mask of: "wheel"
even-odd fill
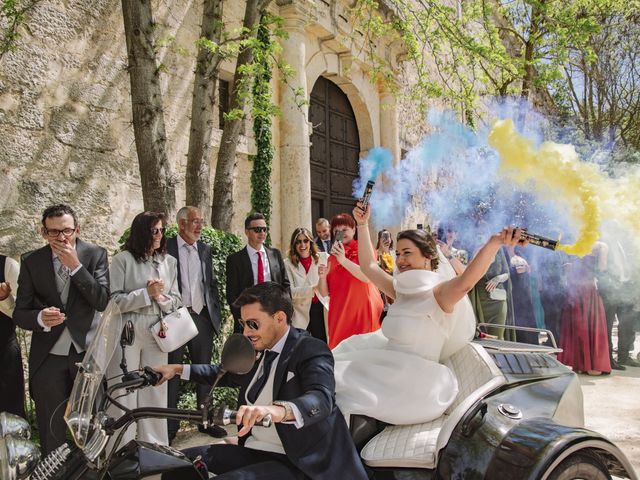
[[[604,466],[595,458],[587,454],[582,453],[578,453],[568,457],[556,467],[548,478],[550,480],[611,480],[611,477]]]

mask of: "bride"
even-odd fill
[[[433,237],[423,230],[405,230],[398,234],[396,246],[396,269],[393,277],[382,270],[376,261],[368,229],[371,205],[363,212],[360,202],[353,212],[357,225],[359,239],[358,252],[361,271],[386,295],[395,299],[379,331],[346,339],[333,350],[335,361],[336,397],[338,405],[345,416],[356,414],[366,415],[391,424],[412,424],[430,421],[441,416],[457,395],[458,387],[454,374],[441,363],[472,339],[475,329],[475,319],[467,294],[485,273],[500,247],[518,244],[520,229],[506,228],[490,238],[460,276],[451,278],[445,271],[449,264],[439,267],[440,257]]]

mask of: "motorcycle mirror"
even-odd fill
[[[135,332],[133,322],[130,320],[125,323],[125,325],[122,330],[120,342],[121,346],[132,346],[135,340]]]
[[[236,333],[230,336],[225,342],[221,356],[221,369],[235,374],[244,374],[249,372],[252,368],[256,359],[256,355],[252,342],[242,334]]]

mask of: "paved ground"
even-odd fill
[[[622,450],[632,463],[638,475],[640,475],[640,368],[629,367],[624,371],[615,371],[610,375],[596,377],[584,375],[580,375],[580,379],[584,396],[585,426],[604,435],[615,443]],[[183,448],[210,443],[213,439],[206,435],[201,434],[195,430],[179,432],[178,436],[173,445],[177,448]],[[635,345],[640,348],[640,339]],[[637,347],[636,352],[640,351]]]

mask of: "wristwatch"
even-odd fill
[[[285,414],[283,420],[284,421],[295,418],[292,407],[291,406],[291,402],[276,400],[272,402],[272,405],[282,406],[285,410]]]

